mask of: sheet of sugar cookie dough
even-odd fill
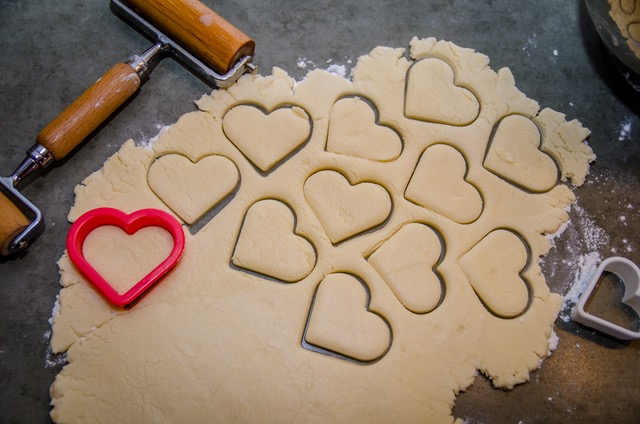
[[[298,83],[276,67],[269,76],[247,75],[227,90],[217,90],[196,102],[200,110],[183,116],[149,148],[128,143],[76,189],[76,203],[68,215],[71,222],[93,207],[108,206],[131,211],[151,207],[166,210],[185,222],[186,246],[181,263],[131,309],[112,308],[78,273],[65,254],[60,260],[61,290],[53,320],[52,349],[67,352],[67,363],[50,388],[55,422],[317,422],[412,422],[451,423],[456,394],[470,386],[480,371],[505,390],[526,381],[547,355],[562,297],[549,291],[538,261],[551,247],[544,234],[555,232],[568,218],[566,209],[576,199],[566,183],[582,184],[594,155],[584,141],[590,133],[576,121],[567,122],[561,113],[545,109],[519,91],[509,69],[491,70],[487,56],[442,40],[413,38],[410,49],[378,47],[359,59],[349,80],[317,69]],[[187,184],[180,195],[160,189],[163,173],[178,175],[208,156],[225,163],[230,184],[220,191]],[[221,169],[202,165],[200,178],[215,186]],[[203,214],[206,220],[193,235],[190,221]],[[463,115],[455,116],[454,98],[464,103]],[[275,151],[264,147],[281,134]],[[170,154],[190,160],[163,160]],[[99,234],[109,246],[110,231]],[[86,250],[101,249],[88,240]],[[128,267],[122,266],[121,277],[126,280]],[[470,208],[463,214],[452,204]],[[290,119],[290,133],[281,132]]]

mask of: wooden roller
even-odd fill
[[[224,74],[231,70],[238,60],[247,56],[253,56],[255,45],[254,41],[203,4],[196,0],[121,0],[120,2],[136,12],[163,34],[217,73]],[[143,78],[153,68],[147,64],[166,49],[162,40],[157,40],[157,45],[148,50],[153,52],[148,57],[134,56],[127,62],[118,64],[111,68],[36,136],[36,147],[43,147],[54,160],[61,160],[95,130],[139,89]],[[29,221],[11,199],[0,192],[0,247],[4,247],[11,243],[12,239],[29,225]],[[30,168],[29,175],[35,167],[42,168],[48,165],[50,161],[30,156],[20,165],[19,170]],[[22,180],[17,169],[11,179],[17,183],[4,187],[10,191],[16,189],[15,185]],[[0,253],[7,254],[4,248]]]
[[[0,210],[2,213],[0,220],[0,252],[3,256],[8,254],[8,244],[21,232],[26,229],[30,222],[23,214],[17,206],[8,198],[4,194],[0,192]]]
[[[159,1],[139,0],[121,0],[124,4],[130,7],[141,15],[150,20],[153,25],[164,30],[166,34],[209,66],[221,73],[226,73],[242,56],[253,56],[255,47],[254,41],[219,15],[197,0],[163,0]]]

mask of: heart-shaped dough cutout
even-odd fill
[[[158,197],[184,221],[191,225],[233,192],[239,182],[239,172],[235,164],[229,159],[223,156],[215,155],[206,156],[195,162],[180,154],[167,154],[158,158],[150,167],[148,173],[148,182],[150,187]]]
[[[545,192],[550,190],[558,183],[558,169],[554,161],[548,154],[541,151],[541,133],[535,123],[523,115],[510,115],[501,120],[493,134],[484,163],[485,168],[502,178],[522,188],[535,192]]]
[[[67,250],[69,258],[83,275],[110,301],[117,306],[123,307],[131,304],[176,265],[184,250],[185,239],[184,232],[179,222],[171,215],[163,211],[155,209],[143,209],[128,215],[119,210],[111,208],[98,208],[84,214],[74,222],[67,237]],[[127,278],[121,279],[123,269],[126,270]],[[119,260],[113,263],[114,253]]]
[[[258,168],[263,172],[267,172],[308,140],[311,133],[310,119],[308,115],[302,108],[295,106],[278,108],[269,113],[265,113],[255,105],[241,104],[230,109],[223,118],[223,130],[229,140]]]
[[[436,271],[436,267],[444,253],[444,244],[434,229],[424,224],[418,223],[409,223],[403,227],[382,245],[368,258],[368,262],[373,266],[387,284],[404,307],[410,311],[419,314],[423,314],[433,311],[441,302],[444,296],[444,283]]]
[[[303,338],[303,342],[320,349],[321,353],[336,354],[360,362],[369,363],[379,360],[387,353],[391,345],[392,336],[391,329],[387,321],[380,315],[368,309],[370,301],[368,288],[364,283],[352,275],[341,273],[327,275],[319,285],[314,296]]]
[[[316,261],[316,252],[311,242],[295,233],[295,215],[291,208],[282,202],[272,199],[266,199],[253,204],[246,213],[231,261],[233,265],[264,275],[271,278],[290,283],[299,281],[306,277],[314,268]]]
[[[326,170],[317,172],[309,177],[304,184],[304,194],[307,201],[320,221],[331,242],[335,244],[382,224],[391,213],[392,203],[388,192],[381,186],[375,183],[365,182],[352,185],[347,178],[340,173],[335,171]]]
[[[389,127],[377,123],[376,113],[368,103],[358,98],[350,97],[338,100],[333,106],[331,110],[326,150],[332,152],[370,160],[383,161],[389,161],[397,158],[402,150],[402,142],[398,133]]]
[[[436,58],[426,58],[415,63],[408,71],[405,95],[405,114],[408,118],[452,125],[462,126],[470,124],[477,118],[480,108],[480,104],[476,96],[469,90],[456,84],[454,71],[450,65],[444,61]]]
[[[465,224],[475,221],[483,211],[483,200],[476,187],[465,180],[467,172],[467,163],[463,155],[456,149],[447,145],[439,144],[430,147],[422,154],[405,192],[405,197],[412,202],[441,214],[456,222]]]
[[[529,303],[529,290],[528,285],[521,275],[528,262],[528,251],[521,238],[509,230],[499,229],[490,233],[464,255],[459,262],[462,269],[478,297],[487,309],[496,316],[503,318],[513,318],[524,313]]]

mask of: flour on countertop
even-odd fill
[[[536,49],[537,47],[537,37],[536,33],[533,33],[527,40],[525,45],[522,47],[522,51],[524,51],[527,56],[531,56],[531,52],[529,51]]]
[[[322,68],[316,63],[309,59],[305,58],[299,57],[296,61],[297,68],[302,69],[309,69],[309,71],[316,69],[322,69],[330,73],[340,76],[344,78],[348,78],[350,73],[350,69],[353,62],[352,59],[346,58],[347,65],[333,63],[333,59],[328,59],[325,63],[329,66]]]
[[[562,224],[555,233],[549,234],[546,235],[546,237],[552,246],[555,247],[556,245],[556,241],[559,237],[563,236],[562,235],[570,225],[571,221],[567,221]],[[567,213],[569,213],[571,208],[571,206],[570,206],[565,209]]]
[[[52,312],[51,316],[48,321],[49,325],[53,325],[54,317],[59,314],[60,306],[59,299],[59,295],[57,295],[56,298]]]
[[[346,67],[343,65],[331,64],[326,70],[331,73],[343,77],[347,76],[346,75]]]
[[[630,140],[631,124],[631,119],[630,117],[626,117],[626,118],[620,125],[620,130],[618,138],[619,142],[620,141]]]
[[[564,233],[567,229],[571,223],[570,220],[561,224],[557,231],[551,234],[547,234],[546,237],[552,247],[552,248],[556,248],[556,242]],[[556,263],[551,263],[547,268],[545,274],[548,279],[554,277],[556,273]],[[543,256],[538,260],[541,265],[546,263],[547,258]],[[572,206],[568,206],[565,210],[568,214],[570,211]]]
[[[51,368],[61,366],[67,364],[67,356],[66,352],[58,354],[53,353],[50,343],[52,332],[51,330],[47,330],[43,336],[43,341],[47,347],[46,349],[45,362],[45,368]]]
[[[575,205],[574,208],[579,224],[582,229],[582,235],[584,242],[584,247],[589,251],[597,251],[598,248],[609,243],[609,237],[606,233],[605,230],[598,226],[590,216],[588,212],[579,205]]]
[[[45,368],[52,368],[58,366],[64,365],[66,362],[66,353],[57,354],[53,353],[50,343],[52,332],[51,330],[47,330],[43,336],[43,340],[47,346],[46,350],[45,361]],[[58,315],[60,309],[59,296],[57,294],[51,316],[48,321],[51,326],[53,323],[54,316]]]
[[[159,131],[156,135],[150,138],[149,137],[146,141],[142,141],[135,144],[139,146],[140,146],[148,150],[152,150],[154,143],[159,139],[160,135],[167,131],[170,127],[171,126],[158,124],[157,123],[156,127]]]
[[[565,322],[569,322],[571,320],[570,313],[571,308],[578,303],[581,294],[582,294],[592,278],[596,269],[603,259],[601,255],[597,252],[590,252],[579,257],[577,261],[577,269],[575,273],[574,281],[566,295],[564,297],[563,309],[560,314],[560,319]]]
[[[576,304],[603,258],[600,252],[601,248],[609,243],[609,237],[605,230],[598,226],[586,210],[577,204],[573,206],[573,215],[572,220],[552,236],[547,236],[554,246],[558,236],[558,234],[566,233],[566,243],[563,264],[567,266],[574,277],[572,282],[565,286],[559,287],[560,293],[565,293],[563,307],[559,317],[564,322],[570,322],[570,310]],[[556,270],[552,268],[550,274],[554,275]]]
[[[559,337],[555,331],[553,329],[550,337],[549,340],[549,351],[550,353],[556,350],[558,345],[559,339]]]

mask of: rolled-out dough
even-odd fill
[[[76,189],[76,202],[69,215],[71,222],[93,207],[108,206],[128,211],[151,207],[167,210],[189,225],[206,211],[204,224],[194,235],[186,230],[186,248],[181,262],[133,308],[124,310],[110,306],[78,273],[65,254],[60,261],[62,287],[53,321],[52,349],[67,354],[67,363],[50,388],[55,422],[244,422],[374,422],[451,423],[456,395],[473,383],[479,370],[504,389],[526,381],[549,353],[549,342],[562,297],[549,291],[537,260],[551,248],[545,234],[556,231],[568,218],[566,207],[576,199],[564,180],[581,185],[595,156],[584,142],[589,132],[576,121],[567,122],[562,114],[540,107],[519,91],[509,69],[491,70],[488,57],[445,41],[413,38],[409,58],[404,49],[379,47],[359,59],[350,80],[316,69],[298,84],[279,68],[269,76],[247,75],[227,90],[217,90],[196,102],[200,110],[183,116],[149,148],[128,143]],[[162,188],[178,175],[191,175],[183,197]],[[221,168],[206,165],[205,158],[229,165],[223,191],[214,187]],[[108,231],[93,248],[104,261],[100,248],[112,241]],[[123,279],[128,273],[126,264],[120,268]]]
[[[608,0],[610,8],[609,14],[618,27],[626,42],[629,48],[638,59],[640,59],[640,0]]]

